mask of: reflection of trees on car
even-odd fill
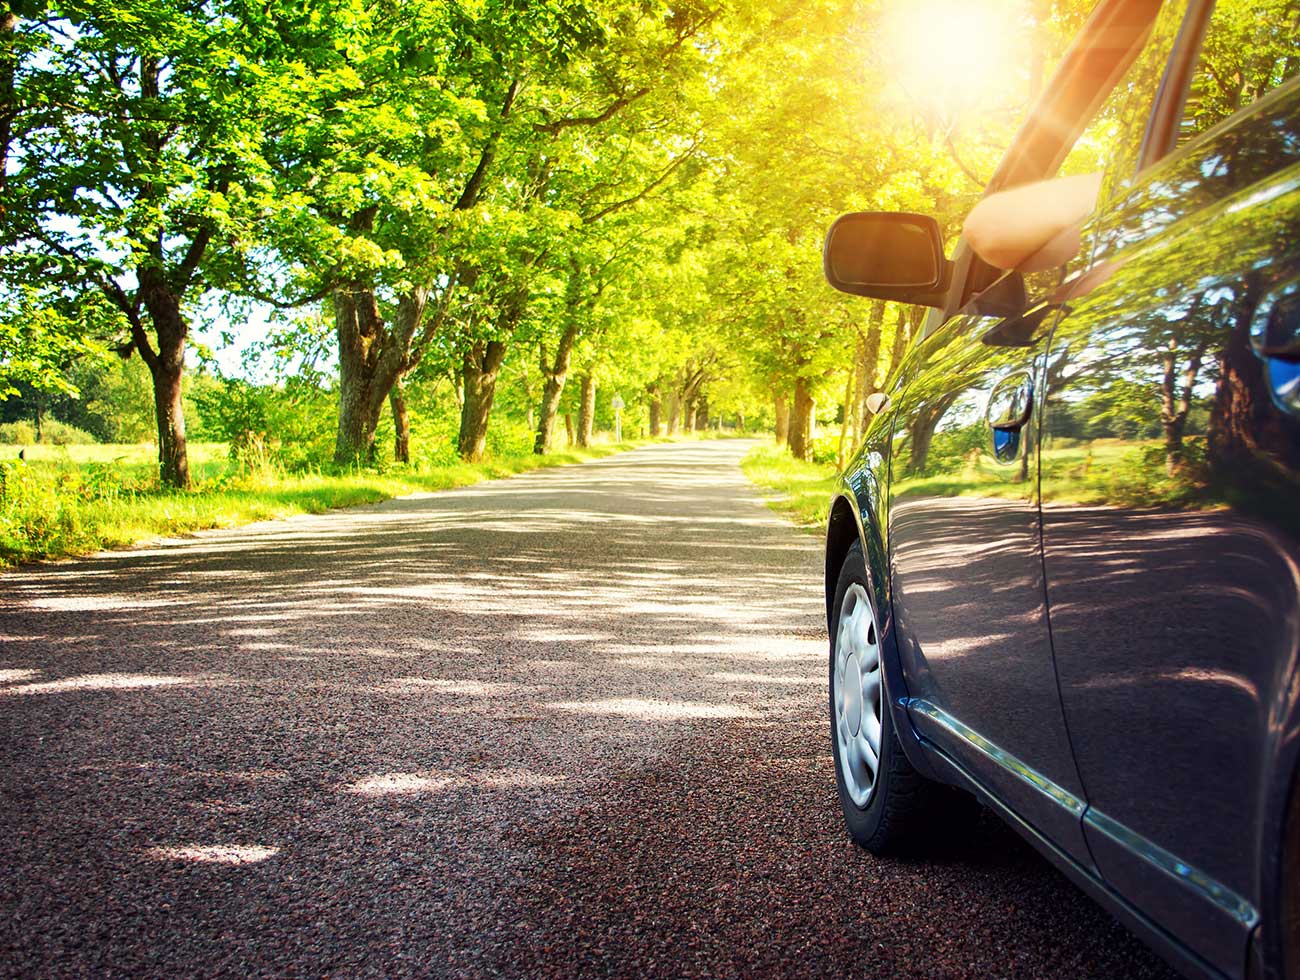
[[[1295,426],[1272,406],[1265,361],[1252,349],[1249,334],[1252,316],[1264,292],[1260,276],[1248,276],[1230,324],[1230,333],[1220,355],[1221,377],[1215,393],[1208,429],[1209,460],[1224,473],[1243,472],[1271,482],[1283,472],[1280,467],[1295,469],[1300,463],[1300,446],[1295,439]],[[1300,194],[1291,200],[1293,209],[1300,205]],[[1296,248],[1293,226],[1290,244],[1283,247]]]
[[[1134,439],[1162,436],[1165,472],[1142,468],[1142,481],[1166,490],[1153,496],[1171,503],[1221,502],[1250,482],[1252,497],[1279,496],[1288,484],[1282,469],[1298,462],[1294,423],[1272,405],[1267,362],[1251,347],[1250,322],[1281,273],[1277,257],[1294,253],[1300,245],[1300,195],[1280,173],[1300,158],[1300,140],[1293,121],[1297,93],[1291,91],[1214,138],[1211,145],[1176,156],[1102,218],[1099,249],[1108,265],[1107,274],[1069,301],[1071,310],[1056,330],[1055,348],[1088,351],[1092,359],[1072,364],[1073,381],[1055,385],[1046,422],[1050,439],[1107,436]],[[1106,408],[1089,416],[1086,408],[1104,403]],[[1053,490],[1072,497],[1068,483]]]
[[[1161,346],[1160,355],[1163,370],[1161,384],[1161,421],[1164,431],[1167,472],[1172,476],[1185,464],[1184,448],[1184,434],[1191,407],[1193,390],[1209,343],[1209,337],[1198,337],[1195,346],[1187,353],[1185,362],[1180,366],[1180,338],[1174,334]],[[1187,318],[1191,319],[1204,301],[1204,295],[1195,298]]]

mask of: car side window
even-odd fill
[[[1300,0],[1217,0],[1205,33],[1187,95],[1177,136],[1177,146],[1191,141],[1300,73]]]

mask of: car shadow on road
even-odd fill
[[[503,973],[528,976],[777,976],[1170,978],[1174,975],[1155,955],[1034,853],[1003,823],[985,811],[923,857],[878,860],[848,841],[838,813],[825,736],[820,725],[744,722],[695,724],[668,762],[621,774],[592,787],[574,811],[541,820],[519,819],[507,838],[531,849],[538,859],[516,898],[517,939],[498,963]]]

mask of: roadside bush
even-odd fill
[[[39,440],[34,424],[25,420],[0,424],[0,444],[27,446],[39,444],[60,446],[96,444],[98,440],[89,432],[55,419],[46,418],[42,423]]]
[[[54,419],[46,419],[42,425],[40,443],[59,446],[76,445],[89,445],[96,444],[98,440],[91,433],[70,424]]]
[[[33,463],[22,460],[0,460],[0,557],[21,554],[31,556],[72,553],[94,546],[102,527],[111,525],[116,510],[154,489],[153,481],[123,472],[112,464],[95,464]]]
[[[335,419],[334,395],[311,384],[289,380],[282,386],[256,385],[242,379],[222,378],[218,384],[194,393],[201,420],[199,430],[204,438],[229,443],[232,458],[247,468],[258,469],[274,466],[293,471],[302,471],[326,465],[332,456]]]
[[[535,437],[534,431],[522,420],[513,420],[503,417],[499,419],[494,418],[488,429],[487,438],[487,453],[493,458],[529,455],[532,451]],[[454,454],[454,443],[452,449]]]
[[[33,425],[26,420],[0,424],[0,443],[12,445],[28,446],[36,444],[36,433]]]
[[[816,464],[824,465],[828,464],[834,465],[838,462],[839,440],[838,433],[817,438],[811,445],[811,461]]]
[[[978,459],[985,446],[987,437],[983,422],[956,429],[937,432],[933,435],[926,466],[926,474],[944,474],[954,472],[970,465],[973,460]]]

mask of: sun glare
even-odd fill
[[[1019,50],[1025,34],[1025,14],[1020,4],[993,0],[921,0],[917,2],[898,2],[884,20],[881,34],[883,63],[911,100],[941,115],[1000,106],[1017,96],[1017,81],[1023,77],[1029,53]]]

